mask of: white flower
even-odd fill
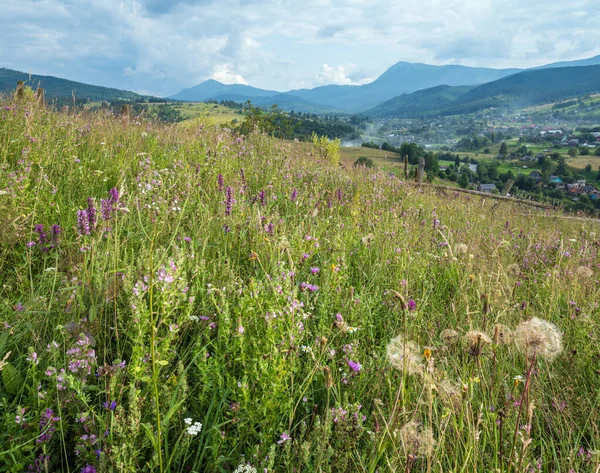
[[[199,317],[198,316],[190,315],[189,318],[189,320],[193,322],[197,322],[199,321]]]
[[[194,436],[201,432],[202,427],[202,423],[200,422],[194,422],[192,426],[187,427],[186,431],[189,435]]]
[[[184,419],[184,423],[189,426],[190,425],[191,425],[193,421],[191,417],[190,419],[189,417]]]

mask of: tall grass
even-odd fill
[[[561,215],[468,195],[415,187],[378,170],[343,169],[314,153],[293,149],[258,133],[243,137],[206,124],[190,129],[120,119],[110,116],[50,112],[31,103],[4,101],[0,107],[0,352],[1,367],[0,471],[239,472],[514,471],[589,472],[599,469],[600,431],[598,222],[563,219]],[[565,349],[551,360],[530,353],[510,341],[512,329],[535,316],[556,324]]]

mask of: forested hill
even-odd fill
[[[577,96],[600,91],[600,65],[580,67],[570,67],[528,70],[515,74],[475,87],[461,87],[439,86],[396,97],[370,110],[366,114],[372,116],[387,116],[410,117],[424,115],[454,115],[473,112],[490,107],[503,107],[518,108],[543,103],[549,103]]]
[[[77,99],[88,99],[92,101],[98,101],[102,100],[111,101],[120,100],[139,101],[149,97],[143,96],[134,92],[86,84],[55,77],[31,74],[4,68],[0,68],[0,93],[7,94],[14,90],[18,81],[23,81],[32,88],[43,87],[47,98],[71,98],[74,94]]]

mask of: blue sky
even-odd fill
[[[529,67],[562,60],[580,59],[600,54],[600,10],[597,0],[417,0],[169,0],[0,0],[0,66],[157,95],[170,95],[210,78],[227,83],[245,83],[263,88],[282,90],[331,84],[359,84],[371,81],[393,64],[402,61],[494,67]]]

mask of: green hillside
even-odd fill
[[[71,98],[74,94],[77,99],[87,99],[91,101],[100,101],[104,100],[109,101],[119,100],[140,101],[148,98],[133,92],[81,83],[51,76],[33,75],[0,67],[0,93],[7,94],[12,92],[16,87],[18,81],[23,81],[29,86],[33,88],[41,87],[45,89],[45,94],[48,99],[57,98]]]
[[[463,86],[453,87],[445,85],[435,87],[419,91],[409,94],[404,94],[386,102],[368,112],[370,116],[382,117],[393,115],[399,117],[412,117],[420,115],[427,115],[450,106],[455,103],[458,98],[474,88],[473,86]]]
[[[367,115],[381,116],[413,117],[423,115],[455,115],[471,113],[490,107],[515,109],[545,103],[549,103],[568,98],[600,91],[600,66],[594,66],[541,69],[529,70],[515,74],[475,87],[454,87],[444,86],[428,89],[397,97],[382,104],[366,112]]]

